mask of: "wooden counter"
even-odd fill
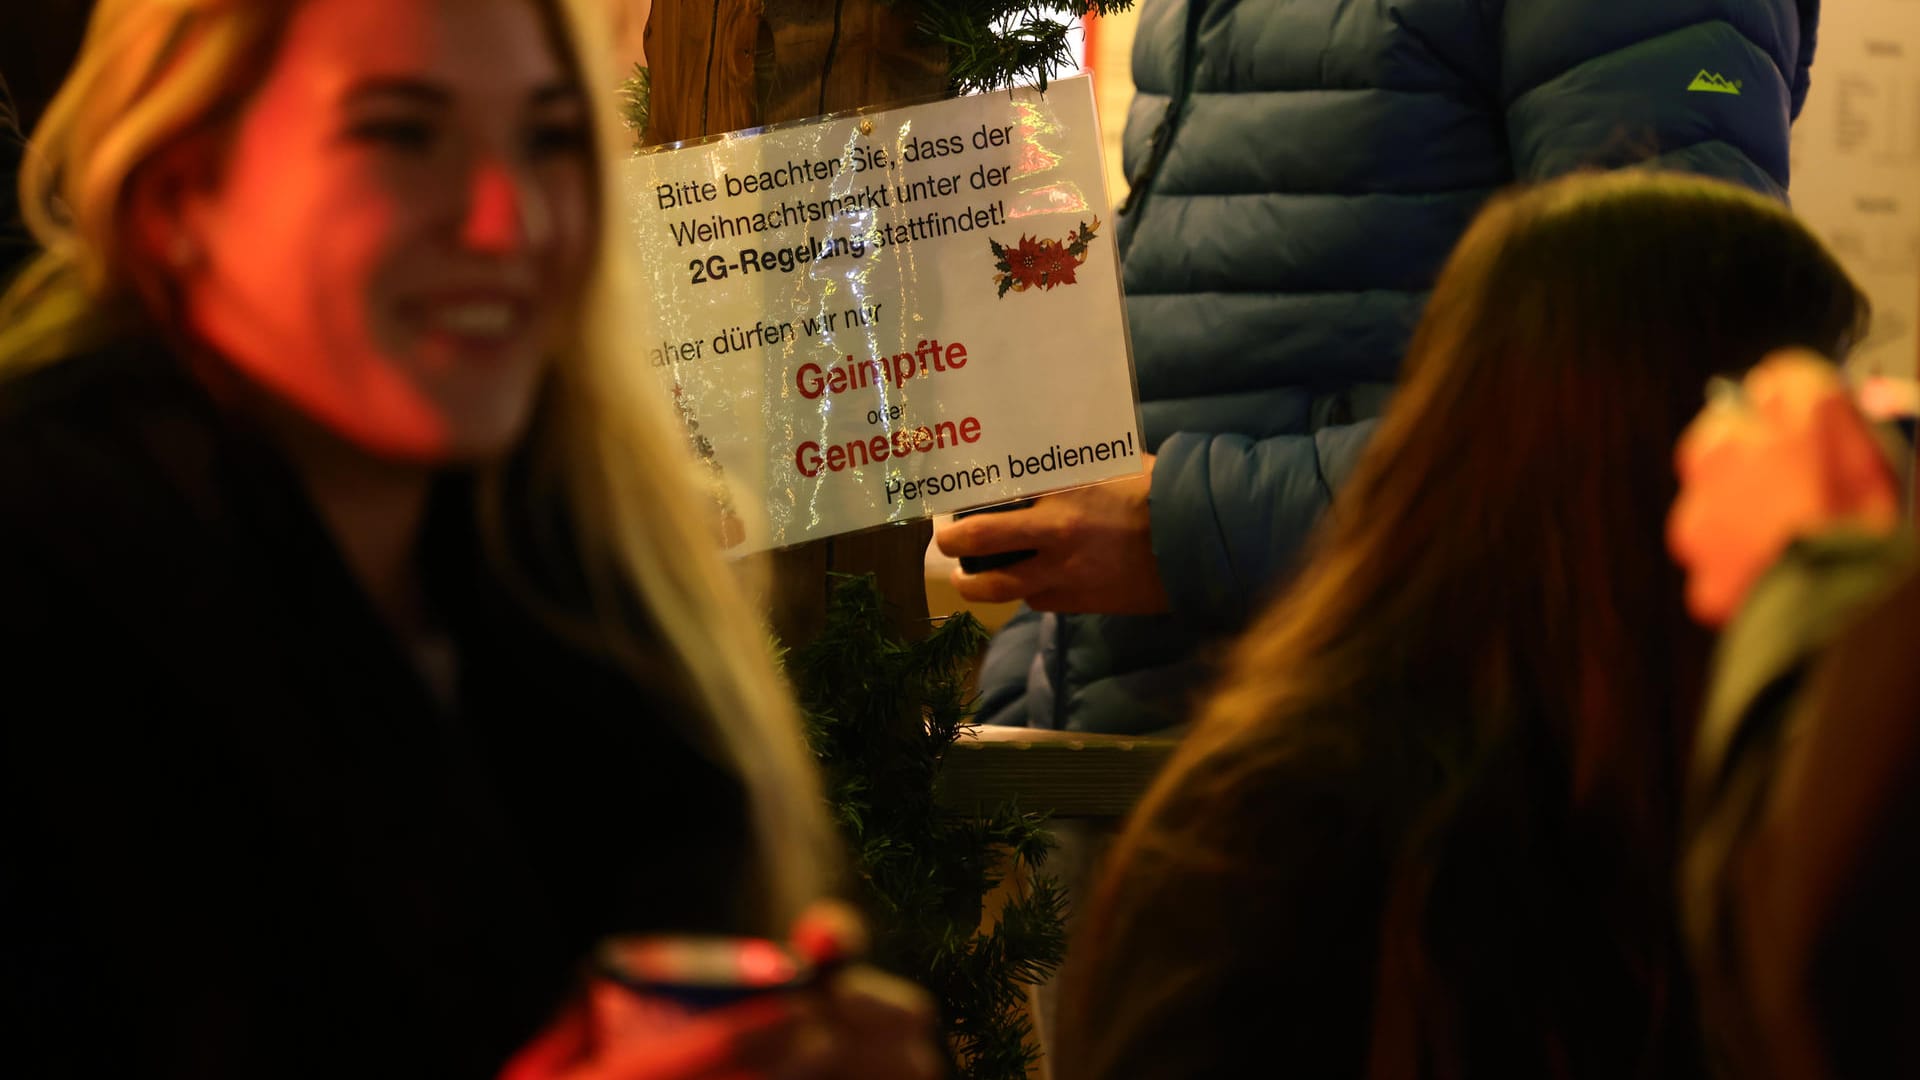
[[[1178,739],[1156,736],[1123,736],[1005,727],[980,727],[975,735],[965,736],[950,749],[941,766],[936,795],[942,807],[963,811],[1014,801],[1022,810],[1044,812],[1062,818],[1122,818],[1135,804],[1178,745]]]

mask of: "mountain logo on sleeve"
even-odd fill
[[[1691,92],[1721,93],[1740,96],[1742,82],[1729,80],[1716,73],[1711,73],[1702,68],[1686,89]]]

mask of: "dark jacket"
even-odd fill
[[[527,617],[477,555],[465,479],[450,476],[436,493],[423,554],[429,588],[461,655],[457,708],[441,708],[350,575],[294,476],[269,445],[219,410],[163,351],[128,345],[0,383],[0,833],[0,1006],[7,1018],[2,1072],[38,1077],[490,1076],[561,1004],[595,938],[615,931],[677,928],[736,931],[747,833],[740,786],[676,730],[687,709],[670,678],[644,687],[603,659],[563,644]]]
[[[1920,1044],[1913,1023],[1920,1010],[1920,922],[1920,845],[1920,589],[1911,542],[1834,535],[1798,545],[1755,588],[1722,642],[1710,701],[1696,744],[1683,883],[1683,910],[1712,1048],[1725,1076],[1758,1079],[1920,1076]]]
[[[1442,262],[1487,197],[1501,187],[1585,168],[1643,162],[1721,177],[1781,197],[1788,184],[1788,130],[1807,93],[1818,3],[1811,0],[1144,0],[1132,63],[1137,87],[1124,139],[1133,192],[1118,225],[1147,447],[1158,454],[1151,490],[1152,540],[1174,613],[1158,618],[1022,615],[1002,634],[982,672],[982,715],[992,722],[1135,733],[1177,724],[1214,643],[1259,608],[1288,572],[1296,551],[1363,447]]]

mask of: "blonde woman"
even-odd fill
[[[579,1039],[582,1012],[564,1013],[593,942],[610,933],[672,930],[781,935],[823,890],[827,830],[789,701],[691,496],[677,433],[628,353],[611,132],[587,95],[615,83],[593,60],[583,17],[556,0],[101,0],[74,71],[32,139],[20,190],[43,252],[0,302],[0,673],[10,700],[0,724],[0,963],[11,1067],[40,1076],[490,1075],[528,1044],[549,1071],[623,1077],[929,1075],[925,1007],[910,993],[859,970],[816,992],[716,1016],[684,1037]]]

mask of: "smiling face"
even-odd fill
[[[594,252],[596,219],[590,125],[585,104],[539,10],[528,0],[304,0],[291,15],[272,67],[237,119],[207,182],[180,199],[177,229],[194,253],[188,268],[176,271],[188,330],[251,379],[333,434],[377,456],[430,464],[486,459],[508,450],[525,426],[546,364],[571,319]]]

